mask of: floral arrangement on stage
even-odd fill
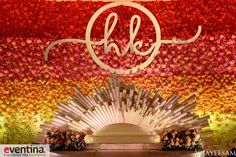
[[[200,135],[197,131],[192,129],[193,130],[179,131],[180,132],[173,130],[164,134],[163,139],[162,137],[163,150],[192,150],[199,151],[203,148],[201,140]]]
[[[84,140],[85,134],[82,132],[77,132],[70,130],[65,131],[61,130],[54,130],[56,131],[47,132],[47,136],[45,139],[45,143],[50,145],[50,150],[76,150],[81,151],[86,149],[86,144]]]

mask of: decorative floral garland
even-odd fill
[[[200,135],[197,131],[198,130],[193,130],[179,131],[179,132],[174,130],[166,133],[165,133],[163,137],[162,138],[163,150],[192,150],[199,151],[203,148],[201,140]]]
[[[54,130],[56,131],[47,132],[47,137],[45,138],[45,142],[46,144],[50,144],[50,150],[54,151],[55,150],[76,150],[81,151],[86,149],[86,144],[84,140],[85,134],[82,132],[77,132],[70,130],[66,131],[60,130]]]

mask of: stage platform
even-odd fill
[[[148,150],[150,151],[144,150],[97,150],[99,151],[93,150],[87,150],[83,151],[61,151],[53,152],[51,153],[51,157],[203,157],[203,154],[201,153],[197,153],[189,151],[171,151],[153,150]]]

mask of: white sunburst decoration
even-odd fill
[[[95,132],[108,125],[120,123],[127,123],[136,125],[144,129],[151,134],[155,132],[159,133],[167,129],[177,127],[183,129],[196,128],[200,128],[208,126],[208,116],[201,118],[191,112],[196,107],[195,94],[180,103],[180,97],[176,94],[172,94],[167,100],[163,99],[158,92],[154,95],[151,90],[146,90],[142,88],[138,90],[136,89],[134,84],[126,84],[122,83],[120,78],[112,76],[107,84],[106,88],[98,88],[94,89],[95,94],[93,95],[86,96],[81,93],[77,87],[75,89],[77,93],[73,96],[68,104],[61,103],[59,106],[59,110],[55,115],[51,123],[45,124],[41,126],[43,130],[43,134],[48,131],[56,128],[61,129],[69,128],[70,129],[80,131],[85,131],[90,130]]]

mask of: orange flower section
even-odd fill
[[[32,116],[28,113],[34,113],[35,115],[39,114],[49,118],[56,109],[59,102],[66,102],[68,99],[70,97],[68,96],[74,94],[70,83],[66,81],[65,82],[61,82],[57,80],[40,80],[34,81],[28,77],[28,79],[24,78],[23,80],[17,80],[1,82],[0,85],[0,93],[1,97],[0,104],[0,112],[3,114],[8,114],[21,113],[26,116]]]
[[[82,78],[78,80],[65,80],[63,81],[54,79],[42,80],[33,80],[29,78],[21,80],[6,81],[0,83],[0,93],[1,97],[0,104],[0,112],[4,114],[9,114],[19,112],[26,115],[30,113],[40,114],[46,117],[50,117],[57,108],[57,104],[61,102],[67,102],[70,96],[74,94],[73,86],[77,85],[84,94],[92,94],[94,88],[98,87],[102,87],[106,85],[108,77],[102,77],[98,78],[92,77],[87,79]],[[236,112],[236,76],[231,75],[215,76],[184,76],[162,77],[152,77],[154,78],[140,77],[135,78],[127,77],[123,77],[124,82],[129,83],[135,83],[138,88],[143,87],[147,89],[152,88],[156,91],[160,88],[162,96],[166,97],[175,92],[184,97],[186,97],[193,93],[197,94],[197,106],[196,110],[202,111],[225,112]]]

